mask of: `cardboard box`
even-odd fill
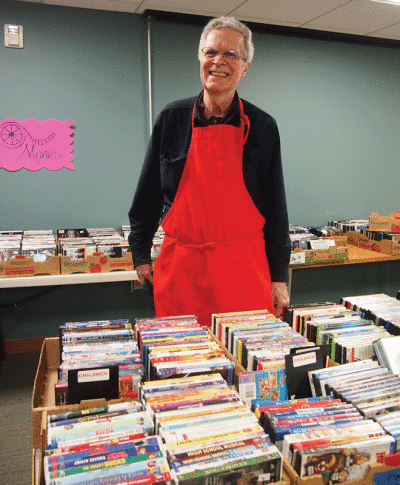
[[[42,347],[38,367],[35,377],[32,398],[32,415],[33,445],[34,449],[42,447],[42,420],[46,410],[52,410],[55,412],[60,408],[55,405],[54,387],[57,381],[57,368],[60,363],[60,358],[59,337],[52,337],[50,338],[45,338]]]
[[[369,231],[382,231],[400,233],[400,212],[395,212],[388,216],[381,216],[377,213],[371,213],[369,217]]]
[[[400,470],[399,465],[391,466],[384,464],[374,464],[368,466],[367,470],[363,478],[359,480],[344,482],[348,485],[375,485],[378,483],[385,483],[392,484],[399,483],[398,480],[381,482],[374,482],[374,476],[376,473],[389,472],[395,470]],[[289,480],[292,485],[326,485],[324,482],[321,474],[305,477],[300,477],[288,461],[284,458],[283,466],[285,474],[288,476]],[[400,465],[400,454],[398,453],[394,455],[389,455],[392,459],[398,457]],[[400,475],[400,473],[395,475]]]
[[[361,248],[376,252],[393,256],[400,256],[400,241],[385,240],[377,241],[368,239],[367,235],[359,234],[358,238],[358,242],[357,247]]]
[[[331,234],[330,239],[334,240],[337,247],[342,247],[347,245],[347,235],[338,235],[336,236]]]
[[[133,271],[133,264],[132,255],[129,251],[123,258],[111,258],[107,255],[100,253],[95,253],[82,260],[72,260],[66,256],[61,256],[61,274],[90,273],[100,273],[116,271]]]
[[[18,255],[5,262],[7,263],[0,264],[0,277],[22,277],[44,275],[56,275],[60,274],[60,256],[53,256],[49,261],[43,262],[34,262],[33,258],[27,257],[22,255]]]
[[[346,233],[348,245],[349,244],[359,247],[358,246],[358,245],[360,233],[356,231],[349,231]]]
[[[57,381],[58,373],[58,367],[60,363],[60,346],[58,337],[44,338],[34,383],[32,398],[32,419],[33,441],[33,448],[41,447],[42,443],[42,420],[45,413],[58,413],[78,409],[81,407],[97,407],[99,400],[97,399],[83,401],[79,404],[59,406],[55,405],[55,385]],[[130,399],[119,399],[110,401],[100,400],[105,403],[128,401]]]
[[[371,251],[392,256],[400,256],[400,241],[384,240],[378,241],[369,239],[366,235],[358,233],[359,232],[350,231],[347,233],[348,237],[348,243],[354,246]]]
[[[348,247],[339,247],[335,246],[327,249],[323,249],[306,251],[306,264],[336,263],[348,261]]]
[[[43,470],[43,453],[37,449],[33,449],[32,458],[32,485],[45,485],[45,482]],[[274,483],[273,485],[291,485],[292,483],[284,467],[282,473],[282,479],[279,481]],[[104,404],[98,403],[99,407]],[[46,439],[45,435],[45,431],[43,438]],[[46,419],[47,421],[47,414]]]
[[[44,451],[47,445],[47,419],[48,415],[59,414],[65,412],[73,411],[79,409],[85,409],[102,407],[108,404],[121,402],[121,400],[107,401],[103,399],[98,399],[94,400],[87,400],[82,402],[78,405],[70,405],[45,408],[40,409],[40,419],[37,420],[35,434],[36,434],[33,445],[32,464],[32,485],[44,485],[45,483],[43,468],[43,457]]]
[[[78,405],[55,406],[54,385],[57,379],[57,370],[60,360],[59,337],[51,337],[44,340],[35,379],[32,400],[33,449],[32,460],[33,464],[32,469],[32,485],[44,485],[43,462],[43,454],[47,441],[47,417],[51,414],[57,414],[78,409],[104,406],[111,403],[118,402],[122,400],[107,401],[100,399],[83,401]],[[239,365],[225,347],[224,350],[226,356],[235,362],[235,372],[241,372],[245,371],[243,367]],[[288,476],[284,470],[282,480],[276,483],[276,485],[290,485],[290,481]],[[217,338],[212,334],[211,330],[206,328],[214,340],[219,342]]]
[[[300,265],[302,264],[307,265],[317,264],[340,263],[349,260],[349,252],[347,246],[333,246],[326,249],[304,250],[299,249],[295,249],[291,254],[291,258],[290,265]]]
[[[340,364],[331,359],[328,355],[327,357],[326,362],[326,367],[330,367],[339,366]]]
[[[44,338],[39,360],[38,367],[35,378],[32,399],[32,416],[33,448],[41,448],[42,444],[42,421],[45,413],[57,413],[77,409],[81,406],[89,407],[88,403],[92,403],[93,401],[84,401],[79,405],[55,406],[55,385],[57,381],[58,369],[60,362],[60,352],[59,337]],[[235,363],[235,373],[246,371],[234,358],[225,347],[222,347],[227,358]],[[213,339],[221,345],[217,338],[214,336],[209,328],[205,327]],[[120,400],[111,402],[122,402]]]
[[[107,401],[103,399],[85,400],[78,404],[59,406],[55,406],[55,396],[54,387],[57,381],[57,377],[58,373],[57,369],[60,362],[60,349],[58,336],[57,337],[45,338],[43,343],[33,387],[31,417],[32,416],[33,469],[33,483],[43,485],[44,483],[44,478],[42,474],[42,463],[43,451],[46,444],[47,415],[76,410],[83,408],[94,408],[107,405],[108,404],[122,402],[122,399]]]
[[[247,372],[245,368],[240,364],[228,350],[225,346],[222,345],[222,344],[214,334],[211,329],[212,328],[206,327],[202,327],[206,330],[207,330],[213,340],[219,344],[224,351],[225,356],[234,363],[235,367],[235,374],[246,372]]]
[[[47,411],[57,412],[62,412],[60,407],[55,407],[54,392],[54,385],[57,379],[57,367],[60,363],[59,340],[58,336],[51,338],[44,338],[34,383],[31,414],[32,418],[32,439],[33,447],[32,480],[32,485],[42,485],[44,481],[42,465],[43,461],[43,452],[45,444],[45,433],[47,422]]]

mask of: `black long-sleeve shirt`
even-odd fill
[[[185,164],[191,140],[193,107],[196,103],[194,122],[195,126],[203,126],[207,124],[196,101],[198,98],[194,97],[169,103],[157,118],[149,144],[134,198],[129,214],[131,229],[129,241],[135,266],[152,262],[150,257],[153,235],[173,203]],[[282,282],[288,280],[288,268],[290,256],[289,228],[281,158],[279,133],[276,122],[271,116],[249,102],[242,100],[244,111],[250,122],[249,135],[243,149],[243,173],[245,184],[256,207],[265,219],[264,232],[266,251],[272,281]],[[223,122],[240,127],[240,108],[237,94],[234,104]]]

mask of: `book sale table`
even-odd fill
[[[348,261],[337,263],[326,263],[322,264],[302,265],[291,266],[292,269],[297,268],[299,269],[307,267],[309,268],[312,267],[329,266],[336,265],[346,265],[366,263],[370,263],[390,261],[400,261],[400,256],[393,256],[369,250],[356,247],[357,246],[348,245],[349,257]]]
[[[0,288],[13,288],[66,285],[75,284],[98,283],[125,281],[137,281],[137,276],[136,271],[114,271],[103,273],[83,273],[64,275],[47,275],[7,278],[0,278]],[[348,246],[349,252],[349,257],[348,261],[340,262],[305,265],[307,264],[290,265],[291,278],[293,270],[320,268],[328,268],[366,263],[374,263],[396,261],[400,261],[400,256],[392,256],[363,249],[352,246]]]
[[[80,313],[88,318],[111,318],[108,314],[112,311],[114,315],[123,315],[131,317],[133,313],[145,316],[152,312],[151,297],[143,292],[132,292],[133,288],[139,288],[136,271],[111,271],[113,272],[47,275],[0,278],[0,303],[3,337],[5,341],[12,339],[26,339],[24,328],[32,333],[26,337],[34,337],[41,334],[53,335],[49,320],[54,319],[54,323],[69,321]],[[385,293],[394,297],[400,289],[400,257],[395,257],[348,245],[349,261],[307,265],[303,264],[291,265],[290,272],[289,290],[292,304],[327,301],[338,301],[341,297],[364,294]],[[37,325],[43,325],[40,318],[33,317],[42,315],[47,327],[38,329]],[[126,282],[131,283],[125,287]],[[71,306],[76,307],[70,311]]]
[[[336,301],[340,298],[349,295],[356,295],[382,293],[395,297],[400,288],[400,257],[388,255],[348,245],[349,257],[347,261],[340,262],[304,265],[306,264],[292,265],[290,270],[289,290],[292,304],[311,302]]]
[[[0,288],[17,288],[28,287],[51,286],[67,285],[72,284],[101,283],[121,281],[133,281],[137,280],[137,276],[136,271],[113,271],[115,272],[99,273],[84,273],[64,275],[46,275],[10,278],[0,278]]]

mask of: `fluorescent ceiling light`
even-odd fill
[[[382,3],[386,3],[395,5],[399,5],[400,7],[400,0],[370,0],[372,1]]]

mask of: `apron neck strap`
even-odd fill
[[[239,100],[240,114],[241,128],[243,128],[244,137],[243,142],[244,145],[246,141],[247,140],[250,128],[250,122],[248,116],[244,114],[244,111],[243,104],[240,98],[237,99]],[[196,106],[196,102],[193,107],[192,114],[192,131],[194,128],[194,121]]]
[[[241,122],[241,127],[243,127],[244,131],[244,136],[243,145],[246,143],[248,136],[250,128],[250,122],[248,116],[244,114],[244,110],[242,102],[240,98],[239,99],[240,110]]]

